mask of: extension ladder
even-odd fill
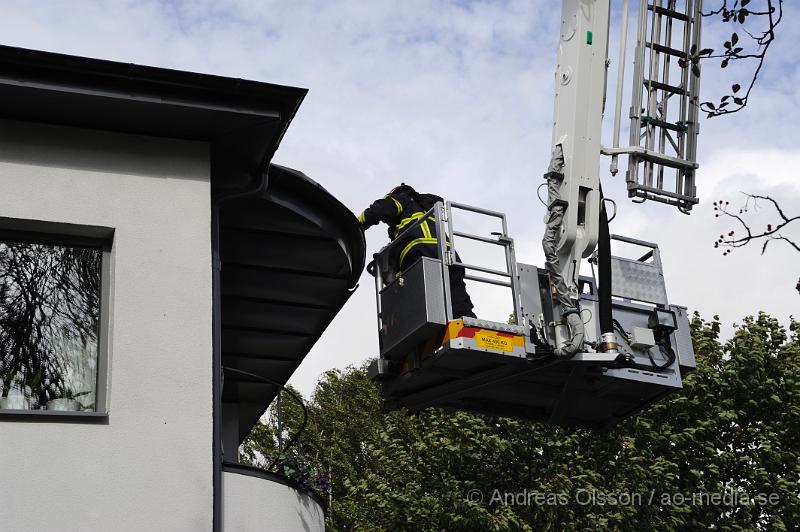
[[[629,197],[660,202],[676,206],[683,212],[688,212],[698,201],[695,184],[697,137],[699,130],[699,86],[700,68],[696,60],[700,50],[702,0],[640,0],[630,113],[630,147],[603,150],[609,155],[628,154],[628,168],[626,179]]]

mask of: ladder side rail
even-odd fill
[[[613,132],[613,148],[619,148],[622,110],[622,101],[623,97],[625,66],[627,46],[629,8],[629,0],[623,0],[621,30],[620,29],[619,57],[617,73],[614,119]],[[611,175],[616,175],[618,171],[618,155],[613,155],[610,168]]]
[[[637,42],[634,57],[634,67],[632,91],[632,101],[630,111],[629,147],[640,146],[642,101],[642,90],[644,75],[644,59],[646,31],[647,0],[640,0],[639,4],[637,34]],[[628,170],[626,178],[630,198],[635,196],[635,189],[639,181],[639,158],[631,154],[628,158]]]
[[[692,38],[692,33],[694,26],[697,22],[692,9],[694,3],[693,0],[685,0],[684,12],[687,18],[691,22],[684,23],[683,40],[683,44],[682,48],[685,52],[684,61],[686,61],[681,71],[681,86],[690,89],[689,84],[689,77],[691,69],[691,65],[689,62],[689,55],[691,50]],[[689,132],[689,107],[691,104],[691,90],[689,90],[689,97],[680,99],[680,122],[684,127],[684,133],[678,136],[678,157],[687,158],[687,139]],[[676,193],[683,194],[684,190],[684,182],[686,171],[676,170]]]
[[[668,85],[670,80],[671,55],[664,54],[662,73],[660,81]],[[666,17],[665,25],[664,46],[672,47],[672,35],[674,19],[671,17]],[[659,106],[662,121],[669,122],[669,116],[668,112],[669,108],[670,94],[665,93],[665,95]],[[666,137],[667,129],[660,126],[658,138],[658,148],[660,153],[666,153],[667,145]],[[664,188],[664,165],[658,165],[657,182],[657,188]],[[667,8],[674,11],[676,0],[668,0]],[[679,95],[679,99],[683,99],[684,95]]]
[[[692,73],[690,73],[689,88],[689,128],[687,132],[687,146],[686,159],[693,161],[697,161],[697,136],[699,133],[699,101],[700,79]],[[692,30],[693,36],[692,41],[692,45],[697,47],[699,51],[701,45],[702,23],[702,0],[695,0]],[[683,193],[694,198],[696,197],[695,184],[695,173],[693,170],[685,173],[685,179]]]
[[[662,11],[654,8],[652,11],[651,22],[651,32],[650,45],[648,49],[649,73],[647,87],[647,95],[648,97],[646,111],[647,116],[653,118],[657,118],[658,114],[658,86],[653,84],[657,82],[658,69],[660,62],[660,53],[654,47],[654,43],[661,43]],[[651,151],[655,151],[655,127],[649,120],[645,124],[645,148]],[[644,181],[647,186],[653,187],[653,178],[655,167],[655,163],[651,161],[645,161],[645,170]],[[653,7],[662,8],[662,0],[656,0]],[[665,97],[668,93],[664,92]]]

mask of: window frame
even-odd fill
[[[72,412],[40,410],[8,410],[0,409],[0,422],[5,421],[26,420],[35,421],[94,422],[107,423],[109,414],[108,390],[110,379],[110,318],[113,280],[112,255],[115,229],[110,227],[5,217],[0,216],[0,241],[10,241],[58,246],[70,246],[101,248],[100,308],[99,312],[97,368],[94,411],[78,411]]]

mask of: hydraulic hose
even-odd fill
[[[555,349],[554,354],[560,357],[571,357],[582,350],[584,341],[585,331],[583,322],[579,311],[570,311],[565,317],[570,334],[570,338],[566,341],[564,345]]]
[[[607,213],[602,195],[602,188],[600,188],[601,199],[600,204],[600,218],[598,232],[598,245],[597,252],[599,285],[598,289],[599,309],[599,321],[601,337],[600,350],[606,352],[616,351],[618,347],[614,330],[612,311],[612,288],[610,234]]]
[[[610,231],[605,206],[605,202],[601,200],[600,213],[600,220],[598,236],[598,269],[599,285],[598,289],[599,305],[599,320],[601,333],[614,333],[611,302],[611,289],[612,291],[611,270]]]

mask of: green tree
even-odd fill
[[[800,525],[800,451],[800,324],[792,321],[788,332],[774,318],[762,314],[746,319],[729,342],[720,343],[718,321],[704,322],[696,316],[691,326],[699,368],[685,379],[683,390],[609,431],[600,434],[502,418],[430,409],[412,417],[401,411],[382,414],[377,390],[360,367],[323,374],[309,405],[310,422],[304,437],[307,460],[331,478],[328,525],[331,530],[566,530],[611,529],[619,530],[716,528],[731,530],[791,530]],[[753,495],[775,493],[777,504],[753,505],[742,501],[743,495]],[[710,494],[738,494],[734,504],[713,504]]]

